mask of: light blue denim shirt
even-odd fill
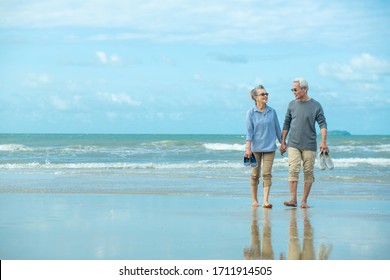
[[[247,113],[246,124],[247,131],[246,136],[246,140],[251,142],[251,146],[252,152],[272,152],[277,149],[276,142],[276,138],[281,144],[281,131],[276,111],[272,108],[267,105],[263,113],[255,106],[250,109]]]

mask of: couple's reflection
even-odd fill
[[[259,259],[266,259],[270,260],[274,259],[274,254],[272,246],[271,233],[271,228],[269,220],[269,214],[270,209],[264,208],[263,216],[263,228],[262,243],[260,240],[260,235],[258,223],[257,212],[257,208],[254,208],[252,213],[251,236],[251,243],[250,247],[244,249],[244,259],[252,260]],[[263,247],[261,249],[261,242]]]
[[[309,219],[308,210],[306,209],[301,210],[303,215],[303,243],[301,247],[298,231],[297,218],[297,209],[290,209],[289,238],[287,252],[287,259],[292,260],[312,260],[316,259],[313,241],[313,229]],[[263,209],[263,225],[262,236],[261,236],[258,223],[258,210],[257,208],[252,211],[251,238],[251,245],[244,249],[244,259],[255,259],[274,260],[274,253],[272,245],[272,236],[270,218],[270,213],[271,209]],[[331,245],[327,246],[321,245],[318,252],[318,259],[328,259],[332,247]],[[286,259],[284,253],[280,253],[280,259]]]
[[[303,245],[301,250],[300,238],[299,240],[297,221],[297,209],[290,209],[289,241],[287,255],[287,259],[292,260],[311,260],[315,259],[314,251],[313,238],[313,230],[307,213],[307,209],[302,210],[303,212]],[[281,255],[281,259],[285,259],[282,253]]]

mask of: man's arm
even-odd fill
[[[328,152],[329,150],[327,146],[327,128],[322,128],[321,131],[322,139],[319,149],[320,147],[320,151]]]
[[[280,148],[280,152],[283,157],[284,152],[285,153],[287,149],[286,139],[288,132],[288,130],[283,130],[282,133],[282,139]]]

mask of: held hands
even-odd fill
[[[286,143],[282,143],[279,150],[280,150],[281,155],[283,156],[287,149],[287,147]]]

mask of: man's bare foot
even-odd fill
[[[283,203],[285,204],[283,205],[290,207],[297,207],[297,202],[295,201],[287,201]]]
[[[259,205],[258,201],[253,201],[252,206],[253,207],[259,207]]]
[[[310,208],[310,206],[305,202],[301,202],[301,208]]]

